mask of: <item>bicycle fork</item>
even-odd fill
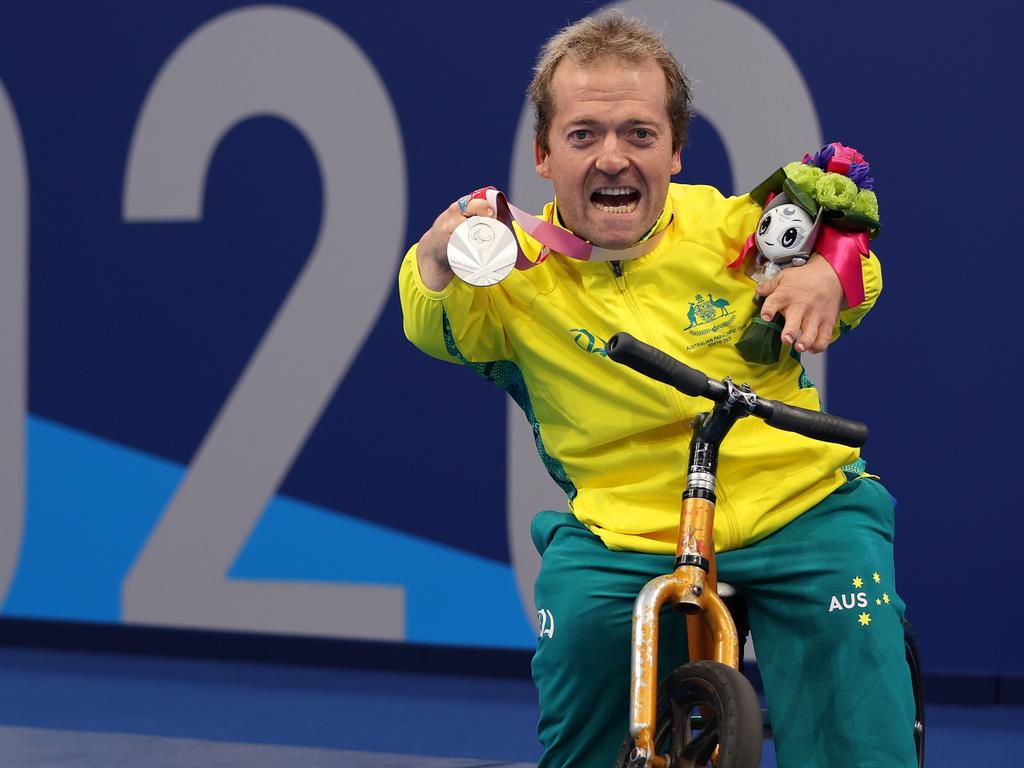
[[[660,610],[669,602],[686,614],[687,638],[690,661],[711,660],[739,669],[739,636],[731,616],[718,594],[713,535],[715,484],[719,445],[738,418],[748,414],[743,405],[743,390],[735,389],[726,400],[716,405],[712,412],[699,414],[694,421],[690,450],[687,486],[683,493],[674,572],[651,580],[638,595],[633,611],[630,732],[635,745],[629,759],[632,768],[670,768],[664,756],[657,754],[654,741],[657,718],[659,623]]]

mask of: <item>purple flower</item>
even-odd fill
[[[869,175],[871,171],[869,163],[856,162],[851,165],[847,176],[861,189],[865,189],[874,190],[874,179]]]
[[[824,171],[827,170],[829,160],[835,155],[835,145],[829,144],[813,155],[810,159],[810,164],[814,165]]]

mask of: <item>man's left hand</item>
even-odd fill
[[[842,286],[834,269],[820,254],[814,253],[804,266],[784,270],[774,278],[758,285],[756,289],[757,294],[765,298],[761,312],[762,318],[769,322],[779,311],[785,316],[785,324],[781,335],[784,343],[793,344],[797,351],[823,352],[831,342],[832,335],[840,310],[845,307],[845,298]]]

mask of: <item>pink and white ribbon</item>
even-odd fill
[[[664,228],[642,242],[624,249],[612,249],[596,246],[549,222],[538,218],[509,202],[503,192],[493,187],[484,187],[470,194],[470,199],[483,199],[488,202],[495,213],[496,218],[511,229],[513,220],[531,237],[543,245],[538,261],[531,261],[525,254],[520,245],[515,268],[521,270],[527,270],[543,262],[551,251],[581,261],[614,261],[634,259],[651,252],[656,246],[664,234]]]

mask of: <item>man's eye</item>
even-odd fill
[[[579,129],[571,132],[571,138],[578,141],[582,141],[586,140],[589,136],[589,131],[584,129]]]
[[[638,139],[645,140],[651,137],[651,133],[648,129],[642,128],[637,128],[635,131],[635,135]]]

